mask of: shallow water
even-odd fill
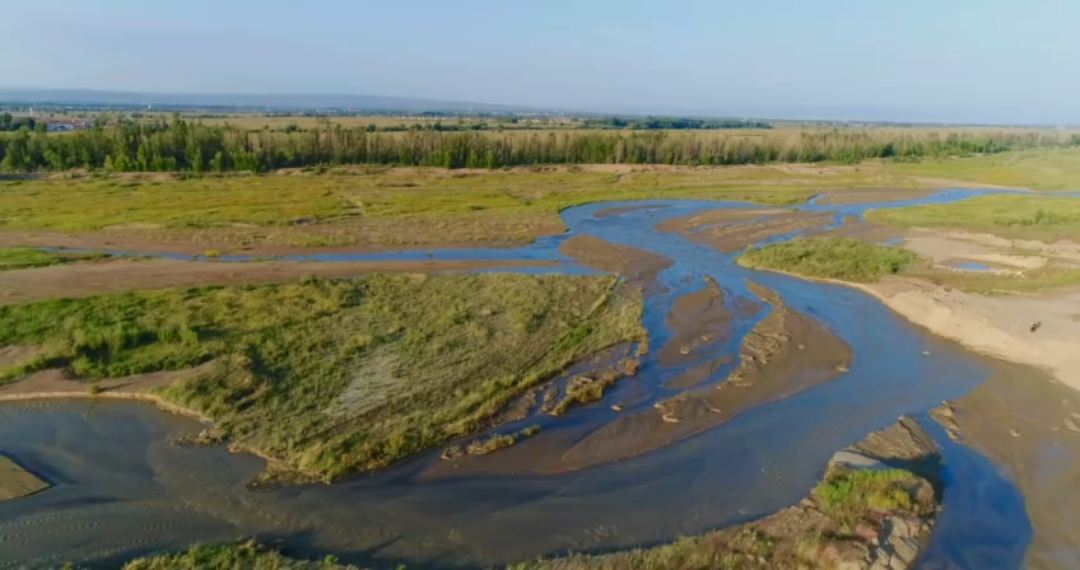
[[[960,261],[956,262],[952,262],[947,264],[950,268],[960,271],[973,272],[990,272],[994,269],[985,263],[971,261]]]
[[[661,254],[674,262],[658,276],[663,288],[647,298],[644,319],[654,350],[670,337],[664,321],[674,298],[705,286],[705,275],[717,279],[729,302],[740,296],[754,298],[745,285],[748,278],[778,292],[789,306],[820,320],[850,345],[855,355],[848,373],[795,396],[753,409],[714,429],[639,457],[559,476],[495,476],[419,481],[415,476],[436,458],[434,452],[373,476],[357,477],[332,486],[313,485],[251,493],[243,485],[262,467],[259,460],[213,448],[180,447],[167,443],[175,436],[196,430],[198,425],[139,404],[78,402],[0,405],[0,448],[56,486],[40,495],[0,504],[0,562],[42,565],[74,559],[110,563],[155,550],[186,547],[190,542],[251,536],[282,541],[289,551],[301,555],[337,553],[342,560],[372,563],[403,561],[411,566],[484,566],[573,550],[599,551],[659,542],[761,516],[798,501],[812,488],[833,452],[893,422],[899,414],[917,414],[968,391],[988,376],[987,364],[953,344],[923,334],[865,294],[851,289],[740,268],[730,256],[653,228],[662,220],[720,207],[747,207],[743,204],[694,201],[649,201],[585,205],[562,213],[570,233],[511,250],[455,250],[297,256],[286,259],[327,260],[382,259],[559,259],[566,270],[583,271],[557,253],[559,243],[578,232]],[[925,563],[926,567],[1019,567],[1031,530],[1016,489],[989,461],[933,431],[942,445],[947,470],[945,508]],[[662,385],[689,365],[661,363],[653,350],[635,378],[616,385],[600,404],[576,409],[546,425],[545,430],[591,429],[613,418],[608,405],[634,390],[647,393],[639,408],[672,393]],[[923,199],[876,205],[807,206],[837,213],[837,222],[871,208],[960,200],[980,191],[950,191]],[[718,350],[732,354],[759,316],[736,322],[734,335]],[[625,206],[651,206],[626,209],[598,218],[597,212]],[[724,379],[731,366],[718,370],[709,381]]]

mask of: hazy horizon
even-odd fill
[[[677,2],[661,9],[641,2],[547,3],[476,1],[450,5],[420,0],[407,6],[329,1],[308,3],[302,8],[283,1],[188,2],[181,5],[144,5],[134,0],[104,0],[93,7],[71,0],[45,0],[7,9],[11,21],[20,22],[0,37],[0,50],[15,57],[0,58],[0,87],[204,95],[336,95],[414,98],[578,112],[914,122],[1078,124],[1080,111],[1072,96],[1080,87],[1080,37],[1072,33],[1071,22],[1080,21],[1080,5],[1054,0],[1027,2],[959,0],[946,6],[925,0],[889,5],[842,0],[815,3],[781,2],[756,7],[733,2]]]

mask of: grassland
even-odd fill
[[[883,246],[849,238],[820,237],[816,238],[799,238],[758,248],[748,248],[738,260],[740,264],[752,268],[782,271],[810,277],[868,283],[876,281],[885,276],[898,273],[919,260],[915,254],[901,248]]]
[[[565,230],[558,211],[571,206],[597,201],[663,198],[737,200],[784,206],[804,201],[818,191],[849,187],[912,187],[913,181],[895,178],[880,168],[823,168],[741,167],[704,169],[595,167],[527,170],[491,171],[449,171],[438,169],[337,169],[321,173],[292,171],[262,176],[248,175],[183,178],[170,175],[52,176],[37,179],[0,182],[0,232],[41,231],[94,233],[108,229],[111,241],[194,241],[219,250],[253,244],[288,246],[379,246],[493,242],[520,242]]]
[[[1048,241],[1067,240],[1080,242],[1080,198],[1039,195],[987,195],[949,204],[928,205],[873,211],[866,216],[870,221],[907,227],[947,228],[989,233],[1008,238]]]
[[[608,346],[642,336],[640,297],[619,287],[615,277],[491,275],[374,275],[358,280],[332,281],[309,280],[291,285],[154,291],[0,307],[0,345],[36,345],[46,347],[41,357],[15,370],[0,371],[9,380],[35,369],[61,367],[88,380],[162,370],[183,369],[212,360],[218,363],[210,374],[163,389],[162,397],[216,420],[206,438],[224,439],[282,462],[286,467],[326,481],[351,471],[370,470],[477,430],[514,396],[579,359]]]
[[[1080,190],[1080,148],[1024,150],[1005,153],[908,162],[894,162],[889,168],[898,175],[905,175],[944,178],[1004,186],[1028,188],[1036,190]]]
[[[502,170],[453,170],[416,168],[350,167],[281,171],[265,175],[226,175],[120,174],[110,175],[60,174],[0,182],[0,232],[40,231],[94,233],[108,229],[110,238],[135,241],[198,242],[213,250],[256,245],[311,247],[358,246],[414,246],[525,241],[564,230],[558,211],[587,202],[663,198],[737,200],[772,205],[789,205],[801,202],[818,192],[849,188],[923,188],[936,185],[963,185],[943,178],[1044,188],[1079,187],[1080,149],[1042,149],[963,158],[931,159],[915,162],[874,160],[855,165],[784,165],[702,168],[611,165],[525,168]],[[1021,233],[1041,229],[1044,237],[1075,231],[1075,206],[1063,198],[1041,206],[1050,215],[1035,219],[1039,206],[1000,203],[1012,221],[970,222],[946,208],[937,219]],[[936,221],[904,217],[938,212],[930,208],[873,214],[902,225]],[[980,198],[971,204],[991,207],[999,198]],[[714,136],[751,136],[744,132]]]
[[[193,228],[240,224],[264,225],[293,223],[298,220],[312,221],[346,214],[350,206],[336,190],[340,187],[333,184],[305,184],[287,177],[218,177],[182,179],[169,176],[148,176],[144,177],[92,177],[73,179],[63,177],[0,183],[0,228],[57,230],[62,231],[89,231],[121,226],[159,226],[173,228]]]
[[[39,267],[43,267],[76,261],[102,258],[100,255],[88,254],[73,254],[44,251],[32,248],[0,248],[0,271],[6,270]]]

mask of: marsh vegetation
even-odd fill
[[[1047,195],[984,195],[949,204],[934,204],[872,211],[867,215],[870,221],[908,227],[923,227],[956,229],[993,234],[1008,238],[1048,241],[1069,240],[1080,243],[1080,200],[1070,197]]]
[[[9,381],[36,369],[62,367],[90,382],[97,378],[188,368],[211,360],[217,363],[209,373],[163,389],[162,397],[215,419],[205,439],[226,439],[243,448],[257,451],[310,476],[329,480],[351,471],[372,469],[476,431],[515,396],[578,360],[606,347],[642,336],[639,294],[621,287],[615,277],[540,277],[506,274],[482,275],[374,275],[356,280],[333,281],[311,280],[280,286],[209,288],[132,293],[0,307],[0,345],[42,345],[46,350],[30,363],[2,372]]]
[[[879,245],[851,238],[818,237],[814,238],[798,238],[761,247],[749,247],[738,260],[740,264],[753,268],[783,271],[810,277],[860,282],[874,282],[887,275],[897,274],[919,260],[916,255],[902,248]]]
[[[123,570],[197,570],[206,569],[229,570],[253,569],[264,570],[360,570],[355,566],[338,564],[334,557],[327,557],[320,561],[306,561],[287,558],[274,549],[258,544],[253,541],[246,541],[238,543],[194,545],[186,551],[180,553],[160,555],[137,559],[123,566]]]

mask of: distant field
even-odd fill
[[[1047,149],[965,158],[929,159],[918,162],[872,160],[853,165],[819,164],[785,164],[718,167],[678,167],[634,165],[552,166],[505,169],[468,169],[348,167],[283,170],[264,175],[240,174],[189,176],[162,173],[98,175],[63,174],[0,180],[0,232],[43,230],[70,232],[98,232],[108,229],[112,236],[145,240],[196,241],[212,248],[258,245],[313,247],[346,246],[414,246],[525,241],[564,230],[558,211],[588,202],[658,198],[733,200],[783,206],[803,202],[818,192],[851,188],[904,189],[973,184],[1010,184],[1043,188],[1068,188],[1075,177],[1080,185],[1080,150]],[[1042,239],[1076,236],[1075,199],[1036,203],[1034,198],[997,198],[978,199],[958,205],[874,213],[875,220],[902,225],[946,225]]]
[[[930,227],[951,228],[996,234],[1004,237],[1053,241],[1066,239],[1080,242],[1080,198],[1058,197],[1051,195],[993,195],[978,197],[951,204],[930,205],[873,211],[866,216],[871,221],[910,227]]]
[[[399,245],[529,240],[538,235],[560,232],[564,228],[557,212],[567,207],[597,201],[655,198],[690,198],[746,201],[776,205],[801,203],[820,190],[850,187],[910,186],[913,182],[892,176],[879,168],[779,167],[750,167],[695,169],[636,167],[559,168],[482,171],[427,169],[337,169],[320,174],[298,172],[263,175],[210,176],[183,179],[168,175],[126,175],[76,178],[57,176],[0,183],[0,230],[100,231],[109,228],[112,235],[137,234],[143,239],[186,239],[197,235],[200,242],[223,244],[258,243],[309,246],[354,245]]]
[[[620,286],[617,278],[490,274],[482,275],[374,275],[356,280],[330,281],[308,280],[290,285],[153,291],[0,307],[0,345],[43,345],[44,355],[19,370],[0,370],[0,380],[39,368],[63,367],[88,380],[162,370],[181,370],[213,359],[220,363],[212,374],[164,389],[166,398],[214,418],[216,435],[275,458],[314,477],[330,479],[350,471],[370,470],[476,430],[517,394],[582,358],[611,345],[642,338],[640,296]]]
[[[890,165],[891,170],[899,174],[948,178],[1013,187],[1021,187],[1039,190],[1080,190],[1080,149],[1047,149],[1018,151],[998,154],[923,161],[910,163],[898,163]]]

